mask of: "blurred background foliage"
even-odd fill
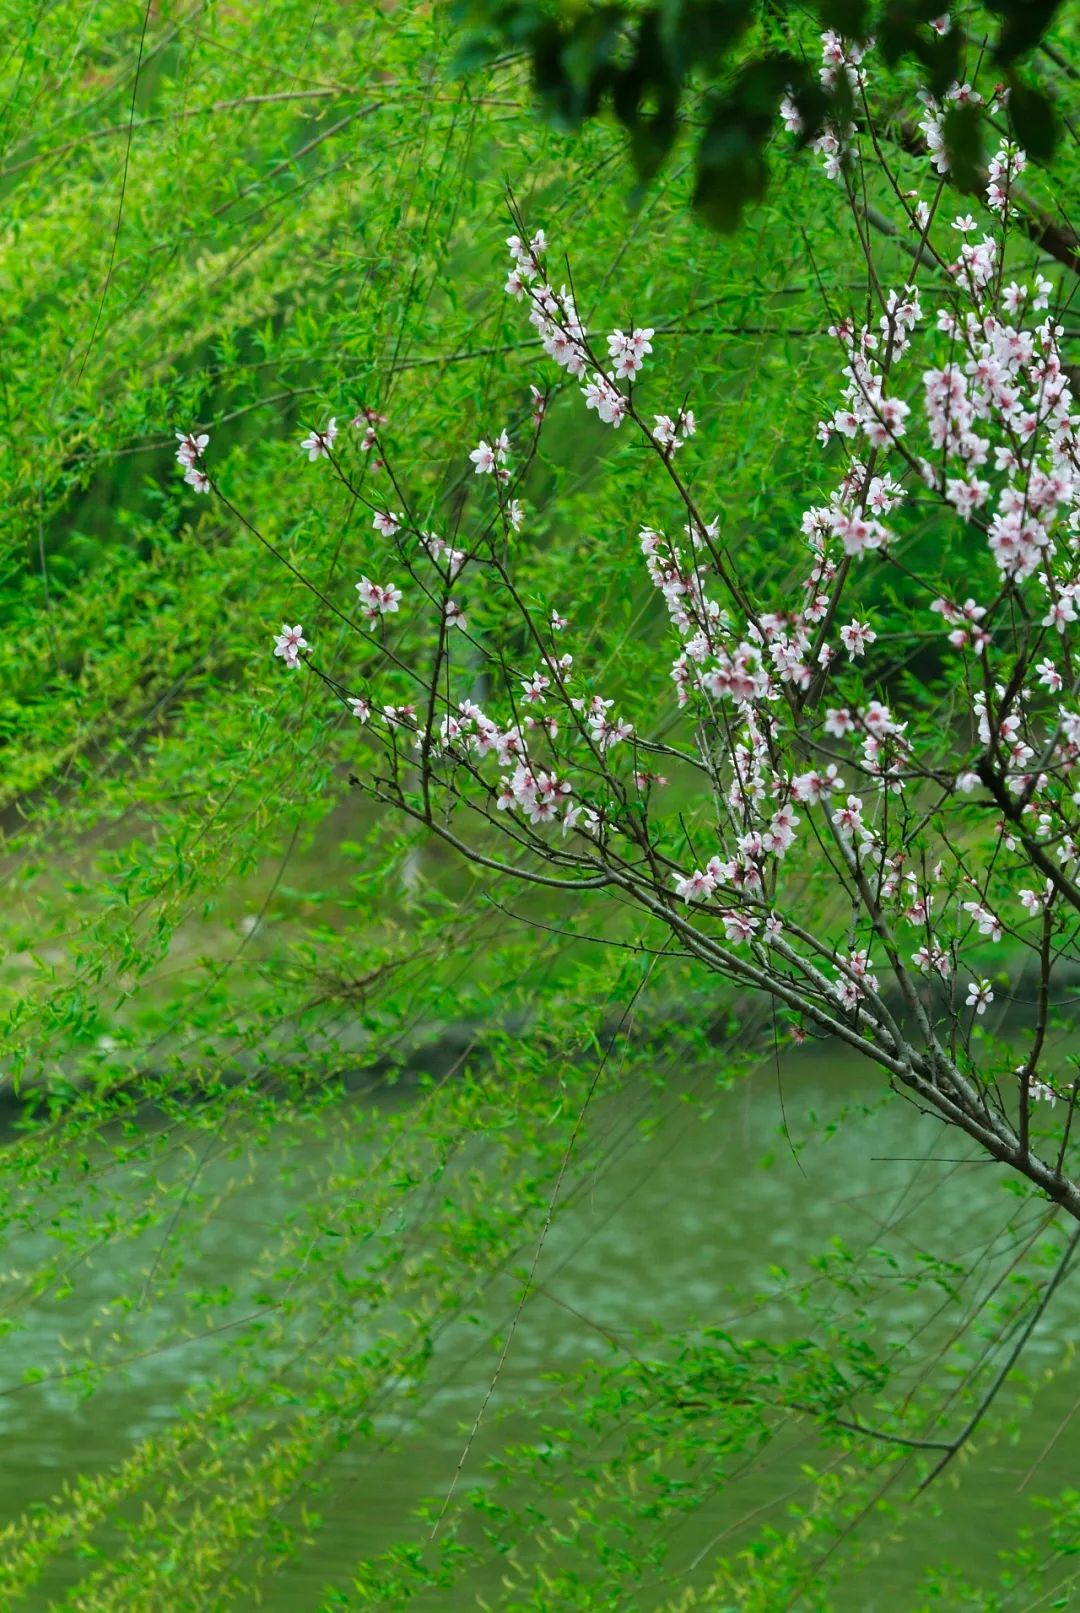
[[[1064,1236],[1041,1202],[953,1159],[933,1129],[828,1049],[793,1053],[766,1009],[725,999],[620,906],[536,895],[466,868],[367,806],[347,782],[364,744],[356,725],[270,655],[279,622],[296,620],[345,682],[357,653],[345,629],[218,502],[196,499],[175,470],[173,432],[199,425],[229,501],[343,609],[382,553],[368,514],[298,448],[310,427],[377,407],[395,472],[437,529],[458,506],[469,446],[504,425],[525,438],[531,383],[549,384],[519,307],[503,294],[508,193],[570,263],[588,324],[652,323],[660,333],[647,387],[658,411],[690,399],[701,426],[684,459],[752,582],[782,603],[799,565],[789,540],[830,479],[814,430],[837,390],[826,309],[865,295],[842,198],[807,155],[775,154],[771,188],[737,235],[717,239],[693,216],[694,153],[678,143],[656,179],[631,193],[622,132],[606,118],[563,132],[536,118],[526,58],[512,51],[462,76],[460,18],[436,5],[36,0],[1,6],[0,198],[3,856],[0,1033],[7,1105],[0,1190],[2,1607],[138,1610],[250,1608],[875,1608],[1067,1606],[1079,1503],[1067,1460],[1069,1298],[1014,1368],[951,1474],[915,1501],[916,1482],[995,1384],[1063,1258]],[[566,645],[636,722],[655,716],[661,618],[636,554],[637,526],[678,520],[637,445],[584,418],[576,396],[557,394],[528,484],[516,576],[570,618]],[[1068,210],[1077,169],[1067,141],[1032,185],[1047,208]],[[1079,59],[1063,22],[1046,72],[1068,84]],[[919,74],[911,63],[889,82],[905,117]],[[881,237],[884,266],[907,274],[902,237]],[[693,126],[703,85],[679,113]],[[481,517],[468,482],[463,521]]]

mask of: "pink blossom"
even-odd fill
[[[495,472],[497,464],[505,462],[508,454],[509,440],[504,429],[492,445],[482,438],[476,448],[470,452],[469,457],[474,465],[476,474],[491,474]]]
[[[632,725],[622,719],[610,719],[604,709],[594,709],[586,719],[593,740],[601,752],[606,752],[615,745],[631,737],[633,733]],[[601,702],[601,708],[612,703]]]
[[[803,121],[798,109],[790,95],[785,94],[780,103],[780,116],[788,133],[799,135],[803,128]]]
[[[585,373],[586,355],[579,337],[563,330],[553,329],[545,340],[545,347],[552,358],[572,375],[579,379]]]
[[[196,434],[192,432],[175,432],[179,445],[176,452],[176,458],[180,464],[189,469],[202,457],[209,442],[208,434]]]
[[[676,894],[681,897],[688,903],[706,900],[715,889],[716,882],[711,875],[700,870],[696,870],[688,876],[676,876],[675,882]]]
[[[615,377],[633,379],[641,369],[646,355],[652,352],[651,337],[656,333],[650,328],[636,328],[628,335],[617,329],[608,337],[609,354],[615,362]]]
[[[400,705],[387,704],[382,707],[382,713],[390,727],[403,726],[411,726],[415,723],[416,709],[414,705],[408,703]]]
[[[621,424],[627,409],[627,400],[613,384],[612,379],[596,373],[593,378],[592,382],[582,389],[586,402],[586,407],[596,411],[600,420],[611,425],[617,429]]]
[[[461,570],[468,555],[463,551],[454,549],[441,538],[431,533],[421,533],[420,538],[420,546],[436,564],[442,562],[445,566],[448,580],[453,581]]]
[[[752,940],[755,932],[760,926],[760,920],[740,912],[728,911],[720,915],[724,927],[726,940],[741,943]]]
[[[847,708],[826,708],[825,732],[837,738],[842,738],[855,727],[855,722]]]
[[[1056,599],[1051,600],[1050,606],[1046,614],[1042,619],[1042,625],[1054,627],[1059,634],[1064,634],[1066,625],[1077,619],[1075,594],[1071,588],[1063,587]]]
[[[307,452],[310,463],[321,457],[329,457],[331,447],[338,433],[338,428],[336,424],[336,417],[332,417],[328,421],[326,426],[322,432],[313,429],[301,444],[302,450]]]
[[[864,654],[867,646],[876,641],[877,635],[867,623],[854,620],[840,629],[840,638],[850,657],[854,659]]]
[[[363,613],[368,620],[374,620],[377,616],[398,612],[402,593],[394,584],[382,586],[370,581],[365,575],[355,586],[358,592]]]
[[[592,809],[580,804],[567,804],[564,810],[563,821],[563,837],[573,829],[577,829],[580,833],[590,833],[596,830],[600,823],[599,815]]]
[[[1048,1103],[1050,1107],[1055,1106],[1058,1095],[1052,1086],[1047,1083],[1033,1077],[1028,1084],[1028,1097],[1035,1101]],[[1021,1066],[1019,1073],[1026,1067]]]
[[[932,970],[936,971],[943,979],[948,977],[951,971],[951,963],[947,953],[938,946],[930,946],[922,945],[912,956],[912,960],[921,972],[928,973]]]
[[[362,429],[366,431],[379,425],[387,423],[388,417],[372,408],[364,406],[350,421],[350,425],[355,429]]]
[[[814,770],[798,776],[792,781],[792,794],[797,801],[807,804],[815,804],[832,792],[842,790],[844,786],[843,780],[838,776],[835,764],[830,764],[825,773]]]
[[[469,453],[469,457],[474,465],[476,474],[492,474],[496,465],[495,449],[482,439],[477,447]]]
[[[833,532],[842,540],[845,555],[862,556],[867,552],[881,547],[888,535],[880,523],[875,520],[868,520],[857,512],[836,511],[832,523]]]
[[[527,244],[515,234],[508,237],[506,243],[513,259],[527,278],[534,278],[539,272],[539,261],[547,249],[545,230],[541,229],[535,233]]]
[[[542,702],[545,698],[545,692],[550,686],[550,679],[538,671],[526,680],[520,680],[525,702]]]
[[[879,987],[879,981],[873,972],[869,953],[862,948],[846,956],[838,953],[837,961],[845,971],[834,985],[834,991],[844,1006],[850,1009],[866,996],[861,983],[875,993]]]
[[[994,994],[989,980],[982,979],[977,981],[972,981],[968,986],[965,1007],[974,1008],[977,1015],[981,1016],[985,1014],[987,1007],[994,1001]]]
[[[655,426],[653,436],[658,445],[668,454],[672,454],[682,446],[686,440],[696,432],[696,423],[693,411],[684,409],[674,418],[664,414],[654,415]]]
[[[969,913],[977,926],[979,933],[992,939],[995,943],[1001,940],[1003,932],[1000,920],[979,902],[966,902],[962,904],[965,911]]]
[[[301,625],[290,626],[283,624],[280,634],[275,638],[274,651],[275,656],[282,657],[287,667],[294,668],[299,664],[300,651],[309,648],[308,642],[303,636],[303,630]]]
[[[841,836],[846,839],[850,839],[864,827],[861,815],[863,804],[862,799],[852,794],[847,797],[846,804],[833,813],[832,820]]]

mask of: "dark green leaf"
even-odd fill
[[[1025,84],[1017,78],[1011,76],[1008,106],[1011,121],[1017,139],[1030,156],[1038,160],[1048,159],[1053,153],[1056,136],[1054,109],[1048,97],[1041,91]]]
[[[1038,45],[1045,35],[1060,5],[1060,0],[999,0],[999,4],[989,7],[1004,17],[1000,35],[993,58],[1004,65],[1011,64]]]
[[[971,192],[981,189],[985,181],[985,161],[983,151],[980,111],[972,102],[949,106],[944,119],[944,131],[945,145],[954,179],[960,189]]]
[[[677,130],[676,110],[673,104],[653,115],[639,116],[631,126],[630,135],[631,156],[636,173],[641,180],[648,180],[654,176],[667,156],[674,142]]]
[[[766,187],[767,169],[761,150],[750,141],[745,131],[732,124],[724,132],[714,131],[709,141],[706,156],[704,139],[700,150],[693,203],[696,213],[709,227],[723,233],[729,233],[737,227],[746,203],[761,199]]]
[[[865,39],[870,31],[867,0],[819,0],[819,16],[822,28],[832,30],[847,39],[856,40]]]
[[[453,58],[453,71],[456,75],[465,76],[487,65],[499,55],[503,47],[496,36],[482,34],[474,34],[465,38]]]

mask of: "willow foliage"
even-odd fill
[[[1011,1440],[1038,1471],[978,1561],[952,1566],[949,1475],[914,1501],[915,1486],[982,1403],[1062,1262],[1065,1238],[1041,1201],[949,1165],[868,1166],[894,1102],[831,1073],[828,1055],[783,1056],[782,1111],[767,1014],[722,1000],[615,903],[599,913],[483,880],[366,806],[349,784],[356,730],[279,677],[268,648],[283,613],[334,641],[335,617],[219,509],[195,501],[173,471],[174,429],[206,426],[232,500],[324,595],[351,583],[369,533],[364,510],[306,474],[299,438],[333,410],[378,408],[427,476],[433,508],[453,503],[463,434],[474,441],[511,397],[526,418],[532,361],[492,277],[507,229],[505,186],[587,263],[596,297],[660,317],[671,378],[693,383],[749,569],[769,564],[772,534],[798,518],[829,364],[813,308],[819,276],[844,284],[843,225],[798,161],[787,164],[750,230],[719,244],[691,220],[685,164],[627,209],[617,132],[599,123],[567,142],[534,119],[524,64],[509,59],[463,81],[450,70],[459,41],[440,7],[35,2],[4,7],[0,190],[3,859],[0,1039],[8,1105],[0,1179],[3,1484],[0,1607],[94,1612],[246,1608],[767,1609],[1031,1605],[1067,1591],[1079,1501],[1033,1410],[1063,1364],[1060,1344],[1020,1356],[951,1471],[1000,1502],[994,1466]],[[551,460],[534,474],[524,568],[550,592],[576,578],[575,609],[615,687],[633,687],[653,607],[627,564],[625,519],[644,495],[641,464],[597,454],[598,439],[554,404]],[[591,1242],[609,1223],[630,1229],[621,1309],[606,1312]],[[927,1157],[938,1139],[905,1111],[888,1135]],[[687,1234],[661,1256],[647,1230],[676,1204]],[[849,1204],[888,1192],[890,1204],[864,1222]]]

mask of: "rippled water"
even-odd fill
[[[856,1251],[881,1243],[902,1251],[922,1244],[970,1263],[1016,1211],[997,1166],[955,1162],[967,1150],[900,1100],[843,1122],[843,1135],[822,1140],[820,1121],[866,1090],[866,1071],[820,1050],[787,1058],[782,1076],[791,1135],[814,1137],[797,1165],[778,1132],[778,1072],[769,1065],[701,1111],[690,1091],[708,1089],[708,1071],[678,1090],[597,1101],[592,1136],[601,1140],[586,1188],[552,1230],[498,1390],[470,1460],[469,1483],[482,1479],[484,1455],[536,1432],[526,1407],[544,1392],[544,1374],[604,1353],[610,1340],[652,1323],[671,1330],[719,1322],[754,1333],[792,1325],[789,1312],[751,1303],[770,1265],[801,1274],[835,1235]],[[422,1498],[445,1493],[492,1373],[491,1329],[504,1328],[517,1290],[512,1277],[495,1281],[477,1321],[461,1320],[439,1338],[422,1406],[389,1404],[376,1427],[396,1448],[354,1443],[335,1464],[330,1489],[317,1503],[325,1522],[316,1547],[266,1588],[264,1605],[274,1613],[317,1608],[324,1586],[348,1583],[351,1565],[401,1538],[403,1522]],[[946,1558],[980,1578],[994,1519],[1019,1507],[1018,1487],[1078,1398],[1074,1373],[1060,1368],[1080,1317],[1080,1278],[1064,1285],[1024,1354],[1025,1368],[1055,1372],[1036,1397],[1016,1444],[998,1444],[935,1494],[942,1510],[896,1547],[881,1528],[881,1553],[856,1585],[842,1585],[832,1605],[844,1613],[896,1613],[909,1609],[922,1565]],[[80,1404],[53,1384],[0,1397],[0,1507],[6,1520],[56,1492],[64,1478],[121,1460],[139,1438],[168,1424],[192,1379],[213,1366],[213,1343],[160,1351],[111,1378]],[[206,1166],[205,1185],[236,1181],[224,1213],[211,1220],[189,1277],[212,1285],[246,1271],[328,1161],[313,1146],[286,1171],[272,1149]],[[672,1594],[695,1563],[729,1544],[744,1515],[772,1506],[799,1481],[798,1463],[815,1453],[805,1425],[752,1466],[736,1487],[674,1529],[668,1540],[670,1583],[655,1586],[655,1597]],[[107,1245],[70,1273],[74,1297],[40,1302],[17,1340],[18,1363],[56,1360],[57,1332],[87,1317],[116,1291],[118,1274]],[[1045,1456],[1029,1489],[1049,1494],[1078,1478],[1069,1428]],[[498,1607],[498,1568],[424,1607],[468,1608],[479,1591]],[[886,1301],[897,1328],[924,1300],[897,1285]],[[47,1608],[60,1580],[40,1585],[30,1605]],[[169,1320],[155,1309],[146,1337],[160,1340]],[[381,1100],[388,1115],[412,1100],[398,1093]],[[648,1136],[639,1121],[659,1111],[659,1122]],[[1006,1263],[1003,1255],[987,1267],[987,1280]],[[19,1244],[20,1259],[33,1260],[34,1246]]]

